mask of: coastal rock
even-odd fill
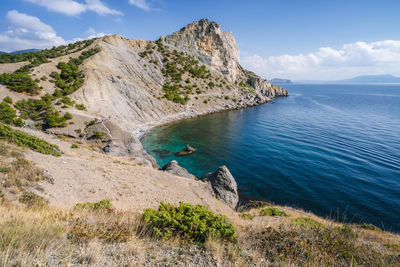
[[[269,98],[272,98],[280,96],[289,96],[288,91],[276,85],[274,85],[270,83],[266,80],[257,76],[255,77],[251,77],[248,81],[254,88],[257,91],[262,95]]]
[[[131,135],[131,138],[125,143],[118,140],[112,140],[101,150],[105,153],[116,156],[126,156],[139,158],[143,159],[145,165],[151,166],[155,168],[159,168],[158,164],[157,164],[155,159],[145,151],[139,139]]]
[[[216,198],[222,201],[226,204],[233,209],[235,209],[239,200],[236,181],[226,166],[221,166],[213,173],[209,173],[204,175],[201,179],[206,182],[210,183],[210,185],[215,194]]]
[[[184,168],[178,165],[178,162],[174,160],[172,160],[172,161],[168,163],[161,168],[164,171],[166,171],[175,175],[195,180],[195,176],[191,174]]]
[[[196,149],[192,147],[189,145],[187,145],[185,149],[174,154],[177,156],[187,156],[192,154],[196,152]]]

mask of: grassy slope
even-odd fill
[[[157,239],[145,225],[140,212],[113,209],[108,202],[80,205],[78,209],[62,209],[48,206],[46,200],[30,192],[30,188],[37,187],[37,182],[46,178],[41,170],[24,158],[25,149],[0,139],[0,180],[4,181],[0,186],[0,266],[40,265],[75,264],[100,265],[104,263],[119,265],[143,265],[152,266],[158,263],[165,265],[174,264],[184,266],[237,265],[294,264],[310,266],[327,265],[396,266],[400,263],[400,236],[368,225],[361,226],[337,223],[317,217],[312,214],[286,207],[280,207],[263,204],[242,213],[230,213],[226,219],[236,228],[236,238],[233,242],[223,241],[210,237],[202,244],[195,245],[183,237],[172,236],[163,240]]]
[[[106,263],[118,265],[132,264],[152,266],[157,263],[182,265],[183,266],[214,265],[218,263],[224,265],[247,265],[271,263],[278,264],[331,265],[396,266],[400,263],[400,239],[398,235],[376,230],[368,230],[352,225],[337,224],[309,215],[312,219],[304,219],[297,210],[283,208],[288,216],[279,217],[257,216],[251,221],[234,216],[227,219],[237,228],[237,242],[222,242],[209,238],[204,245],[194,245],[176,237],[161,241],[151,237],[145,229],[140,214],[110,209],[97,210],[83,209],[62,210],[55,208],[40,208],[36,207],[26,208],[19,205],[3,203],[0,207],[0,261],[2,266],[30,264],[34,262],[40,265],[71,264],[99,264]],[[254,209],[250,212],[257,215],[260,210]]]

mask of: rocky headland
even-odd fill
[[[0,55],[0,146],[0,262],[4,265],[17,266],[32,265],[127,266],[134,265],[155,266],[180,265],[184,266],[237,265],[265,266],[270,264],[333,265],[357,264],[378,265],[398,264],[398,235],[385,232],[374,226],[350,226],[326,220],[300,210],[256,202],[241,207],[235,180],[225,165],[213,172],[197,178],[173,161],[160,168],[154,159],[143,148],[140,138],[152,128],[178,120],[233,109],[239,109],[266,103],[277,97],[288,96],[288,91],[242,68],[235,39],[231,32],[223,32],[219,24],[203,18],[155,41],[130,40],[118,35],[111,35],[32,53],[17,55]],[[195,153],[189,147],[186,153]]]

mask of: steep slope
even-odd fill
[[[241,66],[235,40],[232,33],[223,33],[217,23],[206,20],[200,20],[189,25],[177,32],[165,37],[161,37],[158,41],[127,40],[117,35],[103,37],[94,44],[100,47],[101,51],[87,60],[82,67],[87,78],[82,88],[73,94],[73,98],[78,102],[82,102],[88,109],[88,113],[106,120],[110,119],[124,131],[134,134],[134,137],[139,137],[150,128],[170,121],[228,109],[234,109],[261,104],[269,101],[274,97],[288,95],[287,91],[260,78],[253,73],[244,70]]]
[[[0,66],[4,72],[18,69],[30,76],[36,88],[32,92],[38,95],[32,98],[47,97],[44,101],[51,101],[53,121],[46,120],[44,112],[40,113],[41,118],[28,118],[27,124],[37,127],[40,120],[44,120],[44,129],[49,133],[66,135],[77,138],[97,138],[93,133],[101,134],[105,152],[115,155],[128,155],[147,158],[155,167],[155,162],[143,149],[138,138],[151,128],[171,121],[229,109],[236,109],[265,103],[275,97],[288,95],[287,91],[262,79],[253,73],[245,70],[241,66],[235,39],[231,32],[222,32],[219,24],[206,20],[201,20],[191,24],[172,34],[155,41],[129,40],[117,35],[112,35],[101,38],[39,52],[47,57],[44,61],[38,56],[27,65],[16,58],[8,58]],[[33,97],[26,94],[12,93],[1,85],[0,96],[9,95],[16,99]],[[64,114],[72,114],[72,119],[63,119]],[[97,120],[94,126],[89,125],[93,120]],[[76,102],[71,103],[68,96]],[[49,128],[49,122],[55,126]]]

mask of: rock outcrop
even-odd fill
[[[195,180],[195,176],[191,174],[184,168],[178,165],[178,162],[174,160],[172,160],[172,161],[168,163],[161,168],[163,170],[178,176],[187,178]]]
[[[203,176],[201,179],[202,180],[209,183],[217,199],[221,200],[234,210],[238,203],[239,199],[236,182],[234,178],[226,166],[221,166],[213,173],[209,173]]]
[[[270,98],[274,98],[278,96],[289,96],[288,91],[276,85],[270,83],[266,80],[256,76],[257,77],[252,77],[248,79],[248,82],[253,86],[255,90],[259,92],[264,96]]]
[[[237,80],[240,75],[240,59],[235,39],[232,32],[222,32],[220,25],[215,22],[210,21],[206,19],[202,19],[184,27],[179,31],[165,37],[164,39],[165,43],[178,49],[186,52],[195,56],[204,64],[208,65],[225,76],[229,81],[233,82]]]
[[[191,155],[197,151],[197,150],[189,145],[187,145],[186,148],[181,151],[175,153],[176,156],[186,156]]]
[[[86,49],[96,48],[98,52],[85,60],[79,67],[84,75],[84,81],[81,87],[69,96],[76,102],[85,106],[86,110],[78,110],[71,107],[64,110],[72,114],[74,119],[67,127],[48,130],[49,133],[67,135],[74,138],[85,138],[104,145],[103,151],[113,155],[143,158],[144,163],[156,166],[155,160],[145,152],[139,140],[151,128],[176,120],[232,109],[238,109],[261,104],[270,101],[274,97],[287,95],[286,90],[274,85],[245,70],[241,66],[235,39],[231,32],[222,32],[220,24],[203,19],[186,26],[179,31],[155,41],[130,40],[118,35],[105,36],[97,39]],[[31,75],[49,77],[52,72],[59,72],[57,66],[60,61],[66,62],[71,58],[78,58],[82,52],[78,51],[71,54],[53,59],[32,69]],[[44,80],[39,83],[43,88],[41,95],[54,93],[54,84],[48,80]],[[12,95],[14,99],[29,98],[1,87],[2,91]],[[101,123],[88,127],[88,123],[96,119]]]

